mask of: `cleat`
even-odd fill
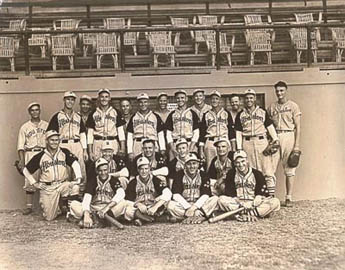
[[[286,199],[285,203],[285,207],[289,207],[289,208],[293,207],[293,203],[292,200],[288,199]]]
[[[23,210],[22,213],[24,215],[28,215],[32,213],[33,212],[32,208],[27,208]]]

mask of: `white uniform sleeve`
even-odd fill
[[[77,160],[72,163],[72,168],[74,172],[76,179],[81,178],[82,178],[81,169],[79,162]]]
[[[171,200],[172,196],[172,194],[171,190],[167,187],[162,191],[162,195],[159,197],[163,200],[166,201],[166,202]]]
[[[20,150],[24,150],[25,142],[25,133],[23,127],[21,127],[18,135],[17,148],[18,152]]]
[[[170,130],[167,130],[167,137],[166,135],[167,139],[167,143],[169,143],[169,144],[173,142],[172,133]]]
[[[116,193],[112,199],[112,202],[116,202],[117,205],[121,200],[123,200],[125,197],[125,192],[123,188],[118,188],[116,192]]]
[[[152,171],[152,175],[156,176],[158,175],[163,176],[167,176],[169,173],[168,167],[165,166],[165,167],[160,168]]]
[[[133,152],[133,133],[129,132],[127,134],[127,148],[128,154],[134,153]]]
[[[84,132],[80,134],[80,140],[82,147],[84,150],[87,149],[87,143],[86,132],[85,134]]]
[[[26,167],[24,167],[23,173],[25,177],[29,182],[32,186],[34,183],[36,183],[36,181],[32,174],[28,171]]]
[[[94,130],[91,128],[88,129],[87,140],[87,144],[93,144],[94,142]]]
[[[177,194],[173,194],[172,199],[181,204],[182,206],[185,210],[191,207],[191,204],[185,200],[186,199],[182,197],[181,194],[175,193]]]
[[[116,129],[118,129],[118,133],[119,141],[122,142],[120,141],[125,141],[126,139],[125,137],[124,126],[121,126]]]
[[[158,138],[160,150],[166,150],[165,140],[164,135],[164,131],[160,131],[158,134]]]
[[[201,196],[194,204],[194,205],[198,207],[199,210],[209,198],[209,195],[205,194]]]
[[[279,139],[273,124],[271,124],[271,125],[267,127],[267,129],[273,141],[279,140]]]
[[[129,173],[128,168],[122,168],[121,170],[114,173],[109,173],[109,175],[116,177],[124,177],[128,178],[129,177]]]
[[[199,128],[194,130],[193,129],[193,134],[192,141],[196,143],[198,142],[199,138],[199,132],[200,134]]]
[[[90,206],[92,198],[92,195],[88,193],[85,193],[83,198],[82,205],[83,212],[85,211],[89,211],[90,213],[91,209],[90,211]]]
[[[242,132],[240,131],[236,131],[236,140],[237,150],[242,150]]]

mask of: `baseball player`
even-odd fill
[[[201,89],[195,89],[193,92],[193,97],[194,105],[191,106],[191,108],[198,116],[199,121],[201,121],[203,117],[203,116],[207,111],[211,109],[211,106],[205,103],[205,90]]]
[[[49,221],[55,219],[61,210],[59,207],[60,199],[77,199],[79,192],[79,185],[82,179],[81,170],[76,156],[71,153],[68,149],[60,147],[60,134],[54,130],[50,130],[45,133],[46,141],[46,148],[33,157],[24,168],[23,173],[30,183],[32,185],[40,191],[40,204],[43,210],[43,216]],[[76,177],[74,182],[66,181],[69,179],[68,170],[68,166],[72,168]],[[38,182],[32,175],[38,170],[40,170],[40,177]]]
[[[167,107],[168,101],[168,95],[164,92],[160,92],[157,97],[158,107],[155,111],[155,113],[159,115],[164,123],[165,123],[170,112]]]
[[[45,134],[48,124],[46,121],[40,119],[41,108],[39,103],[33,102],[28,105],[27,109],[30,115],[31,119],[22,125],[19,131],[18,137],[17,148],[19,160],[18,166],[21,171],[23,170],[25,166],[31,159],[33,157],[45,148]],[[35,189],[29,182],[25,177],[25,183],[23,188],[26,193],[26,208],[23,212],[24,215],[28,215],[32,212],[33,202],[33,196]],[[35,179],[37,179],[39,175],[35,175]]]
[[[235,132],[232,127],[233,123],[231,115],[226,109],[222,108],[220,103],[221,99],[221,94],[216,90],[211,92],[210,96],[211,98],[211,105],[212,109],[208,110],[204,115],[200,125],[200,137],[199,150],[201,158],[206,158],[206,168],[208,169],[212,160],[216,155],[216,149],[214,146],[214,141],[221,137],[231,140],[234,148],[236,143],[235,136]]]
[[[207,219],[217,207],[218,196],[211,196],[210,180],[206,173],[205,173],[199,169],[199,159],[195,153],[189,153],[185,160],[185,169],[177,172],[173,180],[172,191],[172,199],[167,206],[167,210],[171,216],[178,220],[186,219],[184,223],[200,223]]]
[[[229,112],[230,112],[233,121],[233,125],[232,128],[234,129],[235,120],[237,115],[240,111],[240,99],[239,95],[235,94],[232,94],[230,98],[230,102],[231,108]],[[232,149],[235,150],[235,149],[236,148]]]
[[[231,169],[228,173],[225,182],[225,189],[223,195],[219,196],[218,203],[220,209],[227,212],[232,211],[241,207],[244,207],[244,211],[237,217],[237,220],[246,222],[255,221],[259,218],[267,217],[271,212],[280,210],[280,203],[279,199],[269,196],[269,191],[268,191],[264,175],[259,171],[249,166],[247,155],[244,151],[236,151],[234,154],[234,161],[235,169]]]
[[[275,144],[279,144],[279,140],[275,129],[273,123],[266,110],[263,109],[256,105],[256,92],[252,89],[245,90],[245,97],[244,108],[237,116],[235,122],[236,136],[237,150],[243,150],[247,153],[250,166],[255,169],[262,171],[266,178],[267,185],[271,195],[273,196],[275,192],[276,179],[274,174],[274,170],[271,156],[265,156],[263,153],[268,144],[267,131]]]
[[[286,83],[281,80],[274,85],[275,91],[278,101],[271,104],[268,109],[268,112],[273,122],[277,132],[280,143],[280,151],[272,156],[273,160],[273,167],[276,171],[281,159],[286,177],[286,196],[285,205],[288,207],[292,206],[292,194],[296,168],[289,168],[287,161],[290,154],[293,150],[299,150],[300,138],[300,126],[301,112],[299,106],[294,102],[287,98],[287,91],[288,87]]]
[[[134,202],[134,207],[138,209],[141,214],[148,217],[147,221],[154,221],[154,217],[162,215],[164,211],[166,204],[170,201],[172,194],[169,188],[159,179],[151,173],[150,161],[146,157],[142,157],[137,160],[137,165],[138,175],[132,180],[129,183],[126,190],[126,200]],[[142,225],[140,219],[136,219],[135,222],[136,225]],[[135,214],[138,216],[138,213]]]
[[[91,161],[96,161],[101,155],[101,146],[104,141],[109,142],[113,149],[115,154],[119,153],[119,155],[125,155],[125,137],[124,128],[125,122],[121,114],[117,109],[113,108],[110,104],[111,98],[109,89],[103,88],[98,91],[98,100],[99,106],[94,110],[90,114],[87,121],[88,135],[87,137],[88,141],[88,147]]]
[[[85,127],[86,127],[86,123],[89,115],[92,109],[92,99],[91,97],[87,95],[83,95],[80,99],[80,104],[79,102],[80,110],[79,114],[81,115],[81,118]]]
[[[103,158],[101,158],[96,161],[94,170],[96,168],[97,175],[89,176],[89,180],[87,183],[86,190],[82,202],[77,201],[75,200],[70,203],[70,211],[69,215],[71,215],[77,219],[82,221],[83,228],[92,228],[98,219],[96,218],[104,219],[105,215],[106,214],[114,218],[122,216],[129,220],[133,219],[135,208],[133,207],[134,203],[126,200],[124,200],[125,196],[125,192],[119,180],[115,177],[109,174],[109,163]]]
[[[208,176],[210,177],[211,189],[213,195],[218,195],[223,193],[224,191],[225,182],[226,176],[229,170],[233,168],[232,161],[232,153],[230,150],[231,146],[229,140],[225,138],[221,138],[214,142],[214,145],[217,151],[217,156],[212,159],[208,172]]]
[[[86,180],[86,172],[84,160],[87,161],[88,159],[87,147],[86,136],[86,129],[83,122],[80,114],[74,112],[73,108],[77,97],[74,92],[70,91],[66,91],[63,98],[64,105],[63,109],[52,116],[48,126],[47,131],[54,130],[60,134],[60,143],[62,147],[67,149],[78,158],[79,163],[81,167],[83,178],[82,189],[85,184]]]
[[[194,151],[196,150],[195,146],[199,139],[199,120],[198,116],[191,108],[187,108],[187,103],[188,99],[186,91],[182,90],[177,90],[174,95],[177,103],[177,109],[171,112],[168,117],[166,122],[167,136],[167,142],[169,145],[169,160],[171,160],[177,155],[176,150],[174,143],[180,138],[184,138],[188,141],[189,145],[189,150]]]
[[[122,115],[124,120],[126,124],[125,123],[124,129],[126,137],[127,139],[127,128],[129,121],[133,114],[132,113],[132,105],[130,100],[128,99],[122,99],[120,102],[120,106]]]
[[[131,118],[127,127],[128,136],[127,141],[128,156],[131,161],[141,152],[143,144],[142,143],[144,139],[150,139],[157,143],[159,147],[160,152],[164,157],[166,148],[165,146],[164,131],[164,125],[159,115],[148,109],[149,96],[145,93],[140,93],[137,98],[139,105],[139,110]]]

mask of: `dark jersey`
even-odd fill
[[[165,160],[164,156],[159,153],[156,152],[153,160],[150,165],[151,165],[151,170],[154,170],[162,168],[167,166],[166,160]],[[132,176],[137,176],[138,174],[137,163],[138,159],[144,156],[143,154],[139,154],[138,157],[137,155],[131,165],[130,174]]]

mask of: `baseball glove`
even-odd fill
[[[19,173],[20,174],[23,176],[23,171],[21,167],[20,168],[20,164],[19,160],[16,160],[14,164],[14,165]]]
[[[280,147],[279,142],[280,141],[273,141],[275,142],[270,142],[264,150],[263,153],[266,157],[267,156],[272,155],[278,152]]]
[[[290,154],[288,160],[288,166],[292,168],[294,168],[298,166],[300,158],[301,152],[302,151],[297,150],[293,150]]]

